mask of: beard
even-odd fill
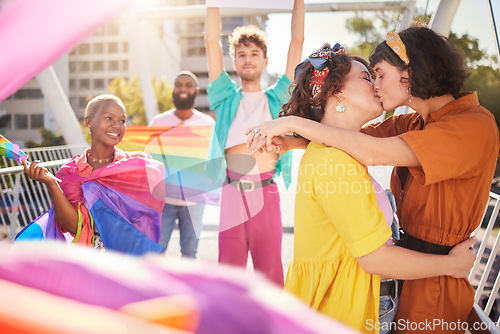
[[[195,103],[196,95],[196,93],[192,94],[188,94],[188,98],[181,98],[178,94],[174,93],[173,96],[173,102],[174,106],[178,109],[184,110],[193,108]]]
[[[256,81],[260,81],[260,75],[254,72],[252,73],[246,73],[242,71],[243,72],[237,73],[241,81],[252,82]]]

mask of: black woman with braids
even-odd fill
[[[394,284],[381,288],[380,278],[419,278],[443,275],[466,277],[475,259],[474,254],[469,251],[473,238],[454,248],[449,255],[434,255],[419,253],[391,245],[391,227],[393,212],[386,194],[367,172],[366,167],[341,150],[310,142],[300,164],[295,204],[294,253],[284,288],[296,295],[314,309],[347,324],[364,333],[378,333],[383,324],[379,322],[379,298],[381,293],[388,293],[394,297]],[[364,60],[346,54],[342,46],[336,44],[333,49],[326,43],[321,49],[296,67],[294,87],[289,102],[283,106],[282,115],[303,118],[319,124],[357,131],[368,121],[382,114],[382,107],[373,87],[371,75]]]

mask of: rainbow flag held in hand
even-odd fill
[[[56,175],[61,178],[60,187],[65,194],[69,194],[68,199],[78,212],[79,221],[77,233],[73,235],[63,232],[56,222],[54,207],[31,223],[17,234],[15,243],[20,243],[32,240],[57,240],[75,244],[90,246],[94,244],[94,229],[98,233],[104,249],[137,256],[141,256],[150,253],[161,253],[165,251],[158,243],[160,237],[161,215],[164,204],[164,169],[162,164],[150,158],[146,159],[141,155],[128,154],[128,159],[124,151],[114,151],[121,157],[116,161],[109,164],[104,168],[100,168],[85,176],[75,172],[80,157],[71,160],[60,169]],[[84,204],[80,202],[84,198]]]
[[[118,147],[126,151],[144,151],[152,155],[154,159],[163,163],[165,168],[166,195],[165,202],[174,205],[201,203],[219,205],[220,192],[223,180],[212,180],[205,174],[206,160],[208,149],[212,134],[213,126],[188,126],[184,125],[175,127],[153,127],[136,125],[128,127],[125,135]]]
[[[11,143],[11,142],[1,135],[0,136],[0,156],[3,156],[16,161],[17,162],[21,164],[23,160],[27,160],[28,159],[28,155],[21,150],[20,151],[19,145]]]

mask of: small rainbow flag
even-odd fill
[[[11,142],[1,135],[0,136],[0,156],[4,156],[10,159],[17,161],[18,163],[22,163],[22,160],[26,160],[28,159],[28,155],[21,150],[20,151],[19,145],[11,143]]]
[[[211,181],[205,173],[206,159],[213,130],[213,126],[189,126],[183,125],[175,127],[152,127],[136,125],[137,126],[128,126],[126,134],[118,147],[126,151],[144,151],[152,155],[154,159],[163,163],[165,167],[166,197],[165,201],[170,204],[177,205],[184,203],[201,203],[218,205],[221,183],[216,186],[217,182]]]

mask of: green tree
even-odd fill
[[[459,36],[452,31],[449,37],[461,50],[464,54],[467,64],[471,71],[471,75],[464,88],[464,90],[477,92],[480,103],[494,115],[498,124],[500,124],[500,105],[498,102],[498,94],[500,91],[500,74],[499,69],[484,65],[485,61],[490,59],[483,50],[479,49],[479,43],[477,38],[470,36],[466,33]],[[348,52],[367,58],[371,51],[379,42],[385,40],[385,32],[394,30],[399,19],[399,14],[389,14],[382,12],[368,17],[357,14],[346,21],[346,29],[359,35],[356,45],[350,48]],[[418,13],[414,20],[414,25],[427,25],[431,16],[423,13]]]
[[[373,34],[376,34],[377,29],[374,29],[374,25],[373,20],[365,18],[358,13],[356,13],[354,17],[347,19],[345,25],[348,30],[355,33],[359,35],[358,39],[355,46],[350,47],[346,46],[347,50],[351,53],[365,58],[369,58],[368,57],[372,49],[375,47],[379,37],[374,37]]]
[[[89,144],[91,143],[91,139],[90,132],[85,123],[85,121],[84,119],[79,122],[79,123],[81,131],[82,132],[87,143]]]
[[[357,14],[346,21],[346,28],[350,31],[356,33],[359,37],[354,47],[350,48],[350,52],[364,57],[368,57],[371,51],[379,42],[385,40],[385,32],[394,30],[401,14],[392,12],[383,12],[372,15],[368,18]],[[451,31],[449,37],[463,52],[469,67],[476,68],[479,62],[485,60],[487,57],[485,52],[479,48],[479,43],[478,39],[468,35],[467,33],[460,36]],[[413,25],[420,26],[429,24],[431,16],[423,13],[419,13],[414,17]]]
[[[173,90],[172,86],[165,80],[159,80],[155,77],[153,77],[153,86],[157,100],[158,109],[160,113],[165,111],[174,107],[173,100],[172,96]]]
[[[470,36],[466,33],[461,36],[456,35],[454,32],[450,32],[449,39],[453,41],[460,49],[464,54],[467,63],[469,67],[474,68],[477,66],[478,62],[484,59],[486,54],[484,51],[479,49],[479,44],[478,39]]]
[[[110,93],[115,95],[122,100],[126,109],[127,117],[130,121],[131,124],[140,125],[147,125],[147,122],[145,114],[145,108],[143,102],[139,77],[135,76],[134,78],[128,81],[122,78],[116,78],[109,84],[108,89]],[[162,112],[173,107],[172,94],[173,88],[164,80],[159,80],[153,76],[152,82],[157,101],[159,112]]]
[[[499,70],[488,66],[480,65],[472,70],[471,75],[464,88],[464,90],[471,91],[477,91],[480,104],[489,110],[495,117],[497,124],[500,124],[500,106],[498,102],[498,97],[500,90],[500,74]]]
[[[60,134],[55,134],[51,131],[47,129],[43,128],[42,128],[38,131],[40,131],[42,137],[42,141],[40,143],[30,140],[25,141],[25,146],[28,148],[46,147],[53,146],[65,145],[66,144],[62,135]]]
[[[387,12],[382,10],[382,12],[370,13],[368,16],[357,13],[346,21],[345,25],[348,31],[356,33],[359,37],[355,45],[348,48],[348,51],[361,57],[368,58],[371,52],[381,41],[385,40],[387,31],[395,31],[401,15],[402,14],[391,11]],[[423,13],[418,13],[414,19],[413,24],[418,26],[427,24],[429,21],[431,16]]]

